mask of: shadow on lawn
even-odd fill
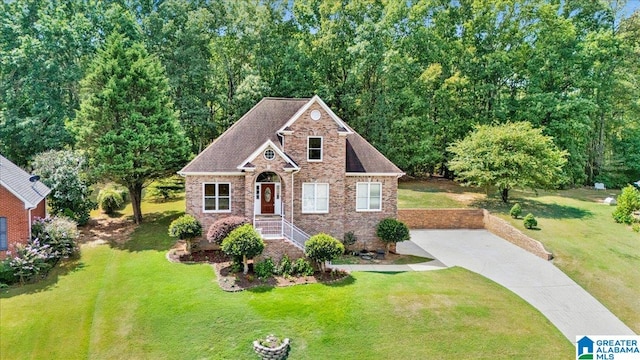
[[[530,213],[537,217],[555,219],[580,219],[589,218],[594,215],[591,211],[576,207],[554,203],[550,204],[530,199],[511,199],[509,203],[505,204],[498,198],[488,198],[474,201],[471,205],[472,207],[483,208],[495,213],[509,214],[510,209],[515,203],[519,203],[522,207],[522,215]]]
[[[160,212],[145,214],[142,224],[138,225],[130,236],[126,241],[110,241],[110,246],[117,249],[134,252],[150,250],[163,251],[167,251],[175,244],[176,240],[168,235],[168,228],[171,222],[183,213],[176,211],[166,211],[159,213]]]
[[[9,298],[20,295],[27,294],[33,294],[47,291],[53,289],[61,277],[77,271],[82,270],[86,265],[79,259],[71,259],[61,262],[57,265],[47,274],[45,278],[40,278],[35,282],[29,282],[24,285],[16,284],[8,288],[0,290],[0,298]]]

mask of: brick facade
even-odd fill
[[[0,185],[0,217],[7,217],[7,237],[8,251],[13,251],[17,244],[26,244],[29,238],[31,221],[37,218],[44,218],[46,215],[46,200],[41,201],[36,208],[31,210],[25,209],[24,203],[9,191]],[[0,251],[0,259],[4,259],[7,255],[7,251]],[[31,219],[28,217],[31,213]]]

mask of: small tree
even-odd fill
[[[523,220],[525,228],[529,229],[533,229],[538,226],[536,225],[538,224],[533,214],[529,213],[524,217],[524,219]]]
[[[236,216],[229,216],[216,221],[209,227],[207,235],[207,239],[210,243],[214,243],[220,245],[222,242],[233,230],[242,225],[250,223],[250,220],[244,217]]]
[[[510,215],[512,218],[517,219],[522,213],[522,208],[520,204],[519,203],[515,203],[517,204],[514,204],[510,211]]]
[[[170,225],[168,230],[169,236],[176,237],[179,239],[185,240],[186,244],[186,248],[187,252],[191,252],[192,247],[194,239],[202,235],[202,226],[194,216],[186,214],[180,217],[173,221]]]
[[[382,219],[378,225],[376,229],[376,235],[387,245],[385,250],[388,254],[390,244],[405,241],[410,239],[410,235],[408,227],[402,222],[392,218]]]
[[[255,230],[251,224],[245,224],[232,231],[223,241],[221,247],[223,252],[231,256],[242,257],[244,268],[243,274],[248,274],[248,259],[252,258],[262,253],[265,246],[264,242],[260,236]]]
[[[630,185],[623,189],[621,194],[617,198],[617,205],[612,215],[617,223],[621,223],[630,224],[633,222],[633,218],[632,213],[635,211],[640,210],[640,191],[639,191]]]
[[[344,253],[344,246],[336,239],[331,236],[324,233],[320,233],[313,236],[305,242],[305,254],[317,263],[322,271],[325,271],[324,262],[333,260]]]

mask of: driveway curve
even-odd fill
[[[424,251],[447,266],[459,266],[484,276],[507,288],[535,307],[555,325],[571,342],[575,342],[577,335],[634,335],[634,332],[591,295],[551,263],[528,252],[485,230],[411,230],[411,243],[398,243],[398,252],[425,256]]]

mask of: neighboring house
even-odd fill
[[[264,98],[179,172],[186,179],[186,211],[198,219],[206,231],[215,220],[231,215],[244,216],[252,220],[265,239],[287,238],[302,248],[309,235],[325,232],[341,240],[346,232],[352,232],[358,237],[357,248],[377,249],[383,246],[375,235],[375,227],[382,218],[397,217],[397,180],[404,173],[337,116],[318,96],[308,99]]]
[[[12,251],[16,244],[26,244],[31,235],[31,224],[34,219],[46,217],[46,196],[50,193],[50,189],[39,180],[37,176],[31,175],[8,160],[0,154],[0,259],[4,259],[7,255],[7,251]]]

